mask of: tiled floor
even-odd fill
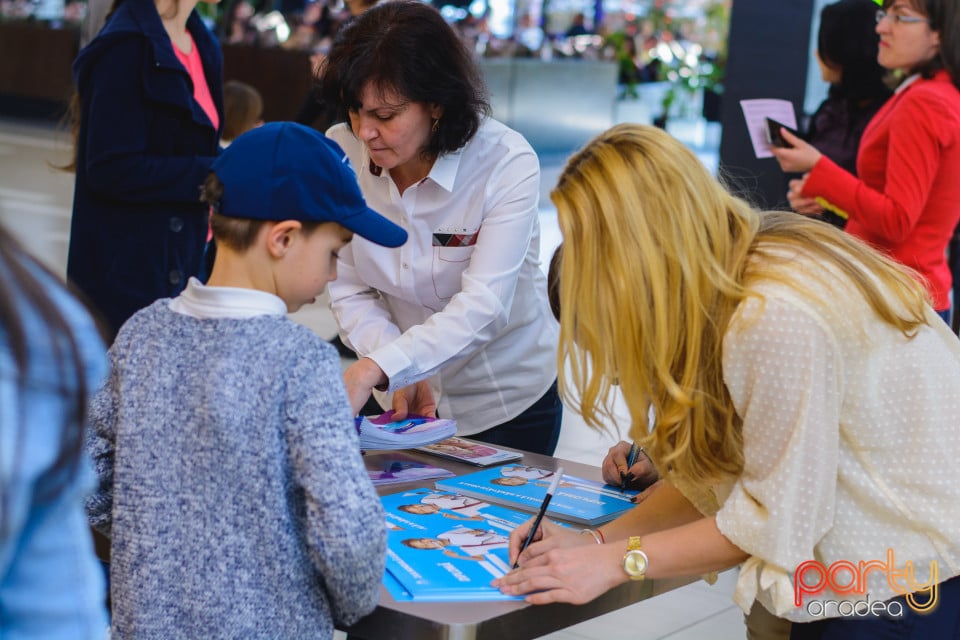
[[[46,124],[0,118],[0,220],[38,256],[60,274],[65,272],[73,182],[73,175],[54,168],[69,162],[71,145],[69,135]],[[739,640],[745,637],[742,615],[730,599],[737,573],[732,571],[722,574],[717,584],[712,586],[699,582],[547,636],[548,640],[691,640],[701,638],[716,640]],[[596,464],[615,438],[590,431],[574,413],[566,411],[559,456]],[[542,254],[547,259],[561,239],[548,195],[562,167],[564,159],[560,157],[543,157],[543,185],[541,202]],[[716,169],[716,131],[695,124],[671,131],[695,148],[708,167]],[[296,314],[297,319],[327,338],[335,334],[335,326],[324,301]]]

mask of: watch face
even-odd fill
[[[647,567],[647,559],[644,553],[638,550],[631,550],[624,556],[623,563],[624,571],[633,579],[638,579],[643,578]]]

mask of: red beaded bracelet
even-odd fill
[[[585,533],[589,533],[594,539],[598,544],[604,544],[605,542],[602,532],[598,529],[588,529],[581,530],[581,534]]]

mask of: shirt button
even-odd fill
[[[410,266],[406,263],[402,263],[402,268],[404,269],[408,269],[409,267]]]
[[[173,232],[177,232],[181,231],[184,225],[183,219],[178,217],[172,217],[169,222],[169,229]]]
[[[171,285],[177,285],[181,282],[182,278],[182,274],[177,270],[173,270],[169,272],[168,278]]]

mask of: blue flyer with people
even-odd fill
[[[509,534],[515,527],[529,520],[529,514],[490,504],[481,500],[453,493],[420,488],[382,497],[388,534],[387,569],[384,585],[395,600],[441,601],[517,600],[522,598],[505,595],[490,585],[491,581],[509,572]]]
[[[508,464],[438,481],[434,484],[439,489],[449,491],[530,512],[537,512],[554,477],[554,471],[517,464]],[[594,526],[614,519],[634,506],[632,499],[639,491],[618,488],[598,482],[564,474],[547,510],[545,515],[580,524]]]

